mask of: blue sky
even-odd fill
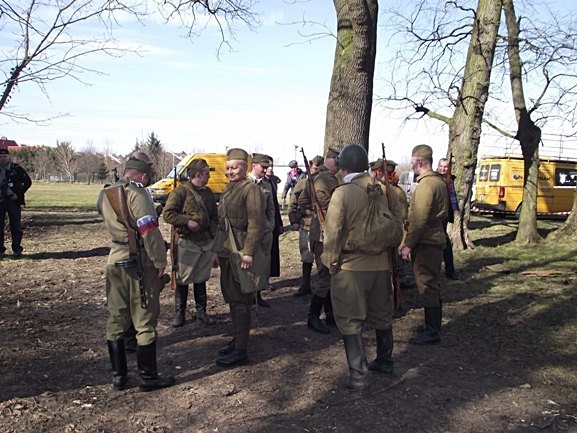
[[[303,28],[302,24],[288,25],[303,19],[322,23],[334,32],[336,21],[332,0],[295,1],[268,0],[257,7],[262,14],[262,25],[253,31],[237,25],[236,40],[231,41],[233,52],[223,48],[217,56],[220,39],[213,26],[208,26],[200,36],[188,39],[182,29],[159,22],[147,21],[145,26],[126,22],[116,32],[117,39],[125,46],[141,46],[140,56],[129,54],[116,60],[99,54],[82,63],[103,72],[103,76],[87,74],[83,78],[90,86],[68,79],[57,80],[47,86],[48,99],[35,85],[27,83],[20,86],[12,99],[13,107],[38,119],[64,113],[69,115],[53,120],[49,125],[17,124],[0,116],[0,135],[27,145],[55,145],[57,140],[71,142],[75,149],[84,150],[90,145],[97,150],[125,154],[132,149],[136,140],[144,139],[153,131],[168,151],[224,152],[227,147],[242,147],[251,152],[265,152],[273,156],[281,166],[295,157],[295,146],[303,146],[310,157],[322,152],[327,101],[333,62],[335,38],[327,37],[308,41],[299,34],[324,31],[320,26]],[[402,124],[401,119],[410,113],[390,114],[375,106],[372,117],[370,158],[379,157],[381,141],[386,144],[388,158],[400,161],[409,158],[411,147],[426,142],[435,148],[435,157],[443,157],[447,149],[448,131],[436,122],[413,122]],[[3,49],[10,43],[2,31],[0,44]],[[379,66],[374,76],[379,77]]]

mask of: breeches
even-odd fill
[[[113,265],[106,265],[106,289],[108,316],[106,328],[107,340],[117,340],[122,338],[132,322],[137,332],[136,337],[139,345],[148,345],[155,341],[157,336],[156,327],[160,309],[159,304],[160,282],[157,276],[157,270],[153,268],[145,268],[143,277],[147,300],[146,310],[141,306],[139,282],[133,269],[117,268]]]
[[[424,307],[438,307],[440,298],[441,286],[442,281],[440,276],[441,272],[443,256],[443,246],[437,246],[418,244],[411,251],[412,266],[416,284],[419,292],[423,299]]]
[[[331,276],[331,297],[336,323],[342,335],[360,334],[363,322],[370,324],[376,329],[383,330],[391,328],[394,310],[391,277],[390,271],[357,271],[341,270],[335,274]]]
[[[301,227],[299,230],[299,249],[301,257],[301,261],[304,263],[308,263],[312,264],[314,261],[314,256],[311,250],[309,236],[309,232]]]
[[[255,295],[254,293],[246,294],[242,293],[239,282],[235,280],[231,264],[230,259],[226,257],[219,257],[220,277],[220,284],[223,297],[226,303],[232,306],[240,304],[249,305],[253,305]]]
[[[323,243],[318,241],[312,241],[312,248],[315,258],[315,262],[317,269],[318,280],[316,285],[311,288],[313,294],[322,298],[326,298],[331,288],[331,277],[328,268],[322,263],[321,256],[323,252]]]

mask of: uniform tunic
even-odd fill
[[[218,254],[221,273],[220,280],[221,288],[225,302],[232,305],[239,304],[253,305],[254,294],[242,294],[239,283],[235,278],[231,267],[230,258],[231,247],[224,219],[227,215],[238,242],[238,249],[243,251],[245,255],[254,256],[262,241],[265,227],[265,217],[263,211],[263,196],[259,187],[249,180],[246,179],[238,182],[231,182],[225,186],[220,199],[220,204],[218,208],[219,222],[217,234],[214,243],[214,251]]]
[[[178,237],[178,262],[177,283],[185,285],[204,282],[209,279],[211,270],[212,242],[216,233],[218,222],[217,204],[214,194],[209,187],[197,187],[189,182],[176,188],[169,196],[163,211],[163,217],[166,222],[173,225]],[[201,227],[196,231],[192,231],[187,227],[190,220],[195,221]]]
[[[299,180],[293,189],[290,197],[288,214],[290,223],[293,224],[299,224],[299,249],[302,262],[312,264],[314,261],[314,256],[311,250],[309,233],[312,216],[312,211],[307,209],[301,210],[298,205],[298,199],[308,183],[308,179],[304,178],[304,179]]]
[[[330,269],[331,277],[331,296],[337,325],[342,335],[360,334],[363,320],[380,330],[390,328],[394,311],[392,293],[390,252],[386,251],[378,255],[369,255],[356,250],[351,250],[348,243],[350,234],[356,232],[356,228],[366,224],[362,217],[362,212],[368,205],[367,185],[373,181],[368,173],[361,173],[354,177],[349,184],[340,185],[333,193],[327,212],[323,254],[322,258],[324,265]],[[392,199],[391,210],[399,227],[402,225],[398,203]],[[388,209],[386,193],[379,198]]]
[[[431,170],[420,175],[417,179],[418,185],[412,196],[409,217],[409,226],[404,243],[411,249],[411,256],[416,283],[419,291],[423,298],[425,307],[439,307],[441,283],[440,275],[445,241],[445,233],[443,225],[447,217],[448,207],[448,198],[446,186],[443,178],[436,172]]]
[[[111,187],[120,186],[124,188],[129,212],[132,219],[138,226],[141,240],[141,253],[144,285],[147,298],[147,309],[141,307],[139,284],[134,268],[117,268],[114,263],[129,260],[128,233],[124,225],[117,221],[117,216],[103,191],[99,196],[98,206],[103,218],[105,226],[111,237],[112,243],[106,266],[106,288],[108,315],[106,332],[108,341],[122,338],[132,322],[136,328],[138,345],[148,345],[154,342],[157,336],[156,329],[160,309],[159,304],[159,296],[161,285],[158,275],[158,270],[167,266],[166,248],[161,234],[158,228],[154,203],[146,188],[125,178],[121,179]]]

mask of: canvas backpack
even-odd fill
[[[378,181],[373,180],[367,185],[366,190],[359,185],[352,183],[367,194],[368,200],[367,206],[363,209],[358,217],[362,223],[356,224],[349,234],[347,242],[348,248],[370,255],[377,255],[381,254],[390,248],[396,248],[402,242],[403,236],[403,225],[401,220],[391,212],[387,204],[387,199],[382,187]]]

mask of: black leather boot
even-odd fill
[[[292,295],[295,297],[300,297],[305,296],[311,294],[311,277],[313,265],[312,263],[306,263],[302,262],[302,279],[301,284],[298,290]]]
[[[231,307],[231,314],[233,315],[234,333],[234,346],[231,352],[216,358],[216,365],[223,367],[233,367],[248,363],[248,357],[247,352],[251,321],[251,311],[249,305],[238,304]]]
[[[437,307],[424,307],[425,321],[425,330],[421,333],[409,340],[409,343],[419,345],[434,344],[440,342],[441,338],[440,334],[441,332],[442,308],[441,306]]]
[[[392,327],[385,330],[375,330],[377,346],[377,355],[375,360],[368,364],[368,370],[385,374],[393,374],[394,362],[392,357],[393,347],[393,338]]]
[[[369,388],[367,363],[361,334],[355,334],[353,335],[343,335],[343,338],[346,355],[349,368],[349,376],[344,385],[348,389],[354,391],[363,391]]]
[[[131,324],[127,331],[125,332],[124,337],[125,347],[125,351],[133,353],[137,352],[137,347],[138,345],[136,337],[137,332],[135,328],[133,323],[131,323]]]
[[[174,296],[175,302],[175,312],[176,314],[172,324],[173,327],[180,327],[184,325],[185,319],[185,313],[188,295],[188,285],[177,284],[175,288],[175,292]]]
[[[114,389],[119,391],[124,390],[127,380],[127,365],[125,347],[125,343],[123,339],[113,341],[108,339],[107,342],[113,373],[113,379],[112,383]]]
[[[322,309],[325,302],[325,298],[322,298],[316,295],[313,295],[311,301],[309,309],[307,324],[308,328],[318,333],[327,334],[331,332],[320,319],[320,314]]]
[[[325,299],[324,302],[325,318],[325,322],[326,326],[331,327],[336,327],[336,322],[334,316],[332,303],[331,298],[329,293]]]
[[[161,388],[169,387],[175,384],[175,378],[172,376],[160,377],[157,371],[156,340],[152,343],[145,346],[139,345],[137,353],[137,363],[141,381],[139,387],[141,391],[147,392]]]
[[[207,315],[206,311],[207,305],[207,299],[206,282],[201,283],[197,283],[193,284],[193,291],[195,300],[196,308],[196,313],[195,318],[200,320],[207,325],[213,325],[216,323],[214,319]]]
[[[256,302],[259,306],[267,308],[271,307],[270,306],[270,304],[262,298],[261,291],[258,291],[256,295]]]

